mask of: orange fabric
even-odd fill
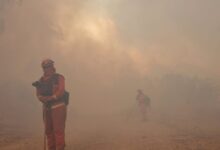
[[[45,132],[47,139],[48,150],[64,150],[65,144],[65,126],[66,116],[67,110],[66,105],[64,105],[53,109],[44,107],[43,110],[43,116],[45,127]],[[58,83],[54,84],[53,87],[52,92],[53,90],[52,95],[56,95],[57,98],[59,98],[64,94],[65,88],[65,80],[63,76],[59,74]],[[49,78],[54,74],[50,74],[49,72],[46,76],[46,73],[41,79],[45,81],[50,79]],[[38,89],[37,91],[37,95],[40,95],[40,91]],[[49,100],[52,101],[56,99],[54,99]],[[49,76],[47,75],[49,74],[51,75]]]
[[[44,108],[44,117],[45,129],[45,133],[47,137],[47,141],[48,149],[51,150],[64,150],[65,144],[65,128],[66,114],[67,110],[66,106],[62,106],[54,109],[50,109]]]
[[[58,98],[59,98],[64,94],[65,90],[65,80],[64,76],[60,75],[59,74],[58,83],[58,84],[53,85],[53,94],[50,96],[54,95]],[[48,76],[45,76],[45,74],[42,78],[42,80],[47,81],[45,80],[49,80],[52,75]],[[38,90],[37,88],[37,96],[41,95],[39,88]],[[55,99],[50,99],[53,100]]]
[[[59,75],[58,84],[59,85],[54,85],[53,91],[53,95],[54,93],[58,99],[60,97],[64,94],[65,88],[65,80],[63,76],[61,75]]]

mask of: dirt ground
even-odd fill
[[[218,127],[214,128],[215,127],[207,128],[204,126],[194,125],[187,122],[184,122],[173,124],[166,121],[151,120],[146,122],[136,121],[114,121],[110,120],[94,121],[96,120],[90,121],[79,121],[73,120],[75,121],[67,123],[66,136],[66,143],[67,145],[66,150],[220,150],[220,132],[218,132]],[[20,129],[19,133],[18,130],[2,125],[0,129],[0,150],[39,150],[43,149],[43,136],[41,132],[33,133],[26,133]]]

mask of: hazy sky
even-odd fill
[[[1,92],[11,90],[13,94],[5,94],[1,99],[12,99],[17,102],[18,95],[16,89],[20,87],[19,92],[29,96],[27,102],[34,98],[34,90],[31,86],[31,82],[38,79],[42,73],[40,66],[41,60],[45,58],[51,58],[55,60],[56,67],[59,72],[65,75],[67,88],[73,93],[74,105],[84,106],[84,104],[88,104],[84,108],[80,107],[81,111],[90,108],[95,111],[98,104],[102,106],[98,109],[105,110],[105,105],[114,106],[116,110],[127,100],[132,101],[135,96],[137,88],[143,88],[155,94],[157,92],[149,90],[158,85],[154,83],[168,74],[176,74],[190,79],[192,78],[207,79],[215,82],[219,81],[220,71],[219,72],[220,40],[220,1],[216,0],[160,0],[156,1],[150,0],[56,0],[47,0],[43,1],[35,0],[0,0],[0,42]],[[38,102],[29,103],[30,109],[34,107]],[[95,103],[91,103],[91,99],[96,99]],[[109,107],[106,111],[111,111],[113,107]]]
[[[2,65],[6,63],[9,57],[18,65],[16,68],[21,69],[27,68],[30,63],[37,65],[40,60],[47,57],[59,57],[58,61],[67,63],[76,61],[77,57],[84,63],[92,64],[86,59],[100,59],[100,61],[107,61],[112,64],[117,63],[112,69],[123,67],[127,63],[131,63],[132,67],[141,74],[145,75],[156,70],[170,71],[205,77],[219,77],[218,67],[219,59],[219,39],[220,15],[218,7],[220,2],[216,0],[208,1],[195,0],[191,1],[180,0],[176,1],[172,0],[154,1],[148,0],[144,1],[140,0],[135,1],[129,0],[88,0],[82,1],[76,0],[54,1],[48,0],[43,2],[39,2],[35,0],[26,1],[2,0],[0,4],[1,12],[0,20],[1,34],[1,61],[3,61]],[[95,68],[103,64],[99,63]]]

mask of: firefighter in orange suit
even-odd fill
[[[41,65],[43,70],[43,75],[40,79],[40,80],[33,83],[33,86],[35,86],[37,90],[36,91],[38,99],[43,103],[43,118],[45,126],[45,133],[47,141],[47,146],[49,150],[64,150],[65,146],[65,124],[67,112],[67,104],[64,97],[65,93],[65,84],[64,80],[65,80],[63,75],[56,73],[56,71],[54,65],[54,61],[50,59],[45,59],[47,60],[43,60]]]

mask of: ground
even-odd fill
[[[216,132],[219,130],[209,130],[206,128],[202,128],[198,125],[189,124],[187,127],[187,122],[183,122],[178,124],[174,124],[162,121],[150,120],[145,122],[137,121],[114,121],[114,124],[111,120],[106,121],[102,121],[83,121],[75,122],[67,124],[66,137],[66,141],[67,145],[66,150],[220,150],[220,132]],[[39,150],[43,149],[43,136],[40,131],[36,134],[30,133],[26,133],[21,130],[18,133],[16,129],[10,129],[10,127],[4,126],[2,125],[0,129],[0,150]]]

